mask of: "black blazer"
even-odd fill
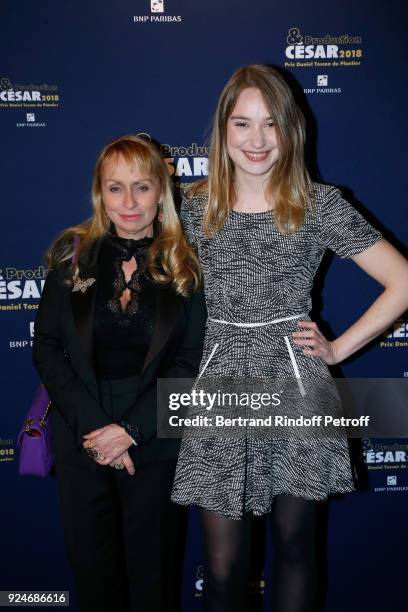
[[[93,320],[98,274],[98,254],[103,239],[98,239],[90,249],[82,254],[79,263],[81,279],[96,278],[95,282],[83,292],[74,292],[66,277],[67,268],[52,270],[48,273],[36,318],[33,355],[34,363],[53,403],[53,411],[59,413],[53,415],[53,445],[55,457],[66,457],[68,448],[74,442],[78,450],[82,449],[83,435],[112,422],[101,407],[99,399],[99,385],[94,371],[93,354]],[[142,439],[140,447],[131,447],[130,451],[136,463],[143,463],[161,458],[176,457],[179,440],[157,439],[156,434],[157,378],[194,378],[197,374],[203,348],[205,321],[207,316],[203,292],[197,292],[187,299],[178,295],[170,287],[154,284],[156,308],[154,330],[142,370],[136,401],[124,417],[125,421],[138,426]]]

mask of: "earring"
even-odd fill
[[[158,205],[158,215],[157,217],[159,222],[162,223],[163,215],[162,202],[159,202]]]

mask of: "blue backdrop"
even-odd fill
[[[1,527],[0,589],[49,589],[72,590],[72,579],[64,554],[53,479],[18,478],[15,457],[15,437],[38,381],[31,364],[32,327],[45,273],[42,257],[51,239],[60,230],[90,215],[90,185],[93,163],[101,147],[114,137],[127,133],[148,132],[163,144],[163,151],[177,183],[189,182],[206,174],[206,139],[217,97],[226,79],[238,66],[250,63],[270,63],[287,70],[308,117],[310,142],[309,155],[315,178],[344,187],[346,193],[400,249],[407,238],[405,202],[406,184],[406,84],[401,68],[406,62],[406,31],[407,5],[401,0],[309,1],[294,0],[284,3],[268,0],[201,1],[171,0],[152,4],[149,0],[50,1],[3,0],[1,8],[0,91],[2,214],[2,250],[0,264],[0,302],[2,398],[0,425]],[[339,612],[349,608],[374,611],[407,609],[408,599],[405,586],[406,512],[408,508],[407,463],[394,453],[406,440],[363,440],[368,459],[369,490],[331,503],[328,545],[329,579],[327,612]],[[323,291],[317,310],[335,333],[343,332],[379,292],[379,287],[350,262],[333,259],[322,281]],[[391,330],[341,369],[351,377],[407,377],[408,317],[403,317]],[[184,598],[186,612],[200,610],[202,559],[197,515],[192,515],[185,573]],[[269,571],[253,585],[255,595],[265,590],[264,600],[269,596]]]

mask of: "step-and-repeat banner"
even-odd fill
[[[406,4],[401,0],[319,1],[282,3],[268,0],[201,1],[173,0],[108,0],[34,3],[26,0],[3,0],[1,9],[0,66],[0,92],[2,227],[0,270],[1,386],[0,448],[1,508],[0,589],[72,590],[72,577],[65,558],[53,478],[41,479],[17,476],[16,435],[38,381],[30,360],[35,316],[47,271],[43,260],[47,246],[58,231],[90,215],[90,184],[94,160],[104,144],[121,134],[146,132],[162,143],[163,154],[176,184],[182,185],[207,175],[208,136],[216,100],[225,81],[238,66],[251,63],[270,63],[285,70],[301,101],[309,125],[309,159],[314,178],[342,187],[347,195],[399,249],[407,242],[406,203],[406,113],[407,85],[402,73],[406,62]],[[328,553],[328,612],[339,612],[349,608],[378,612],[407,609],[406,566],[408,491],[408,440],[402,439],[363,439],[358,452],[368,479],[366,491],[332,501],[329,516]],[[333,258],[320,281],[321,296],[316,302],[316,311],[337,335],[354,321],[381,289],[351,262]],[[404,317],[367,349],[341,367],[344,376],[408,378],[408,319]],[[185,611],[200,610],[203,584],[199,516],[192,512],[184,579]],[[254,551],[255,571],[251,585],[255,609],[266,608],[270,590],[268,544],[266,551]]]

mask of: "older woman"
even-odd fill
[[[159,152],[150,141],[136,136],[124,136],[108,144],[99,155],[93,177],[93,217],[86,222],[66,230],[55,241],[49,252],[50,267],[36,320],[34,351],[35,364],[53,403],[52,418],[53,447],[66,543],[79,594],[81,610],[89,612],[136,610],[141,611],[178,610],[178,602],[185,517],[169,500],[178,448],[177,441],[158,439],[156,433],[156,378],[188,378],[195,375],[202,351],[205,308],[201,293],[196,291],[200,278],[197,259],[184,238],[173,202],[169,176]]]

